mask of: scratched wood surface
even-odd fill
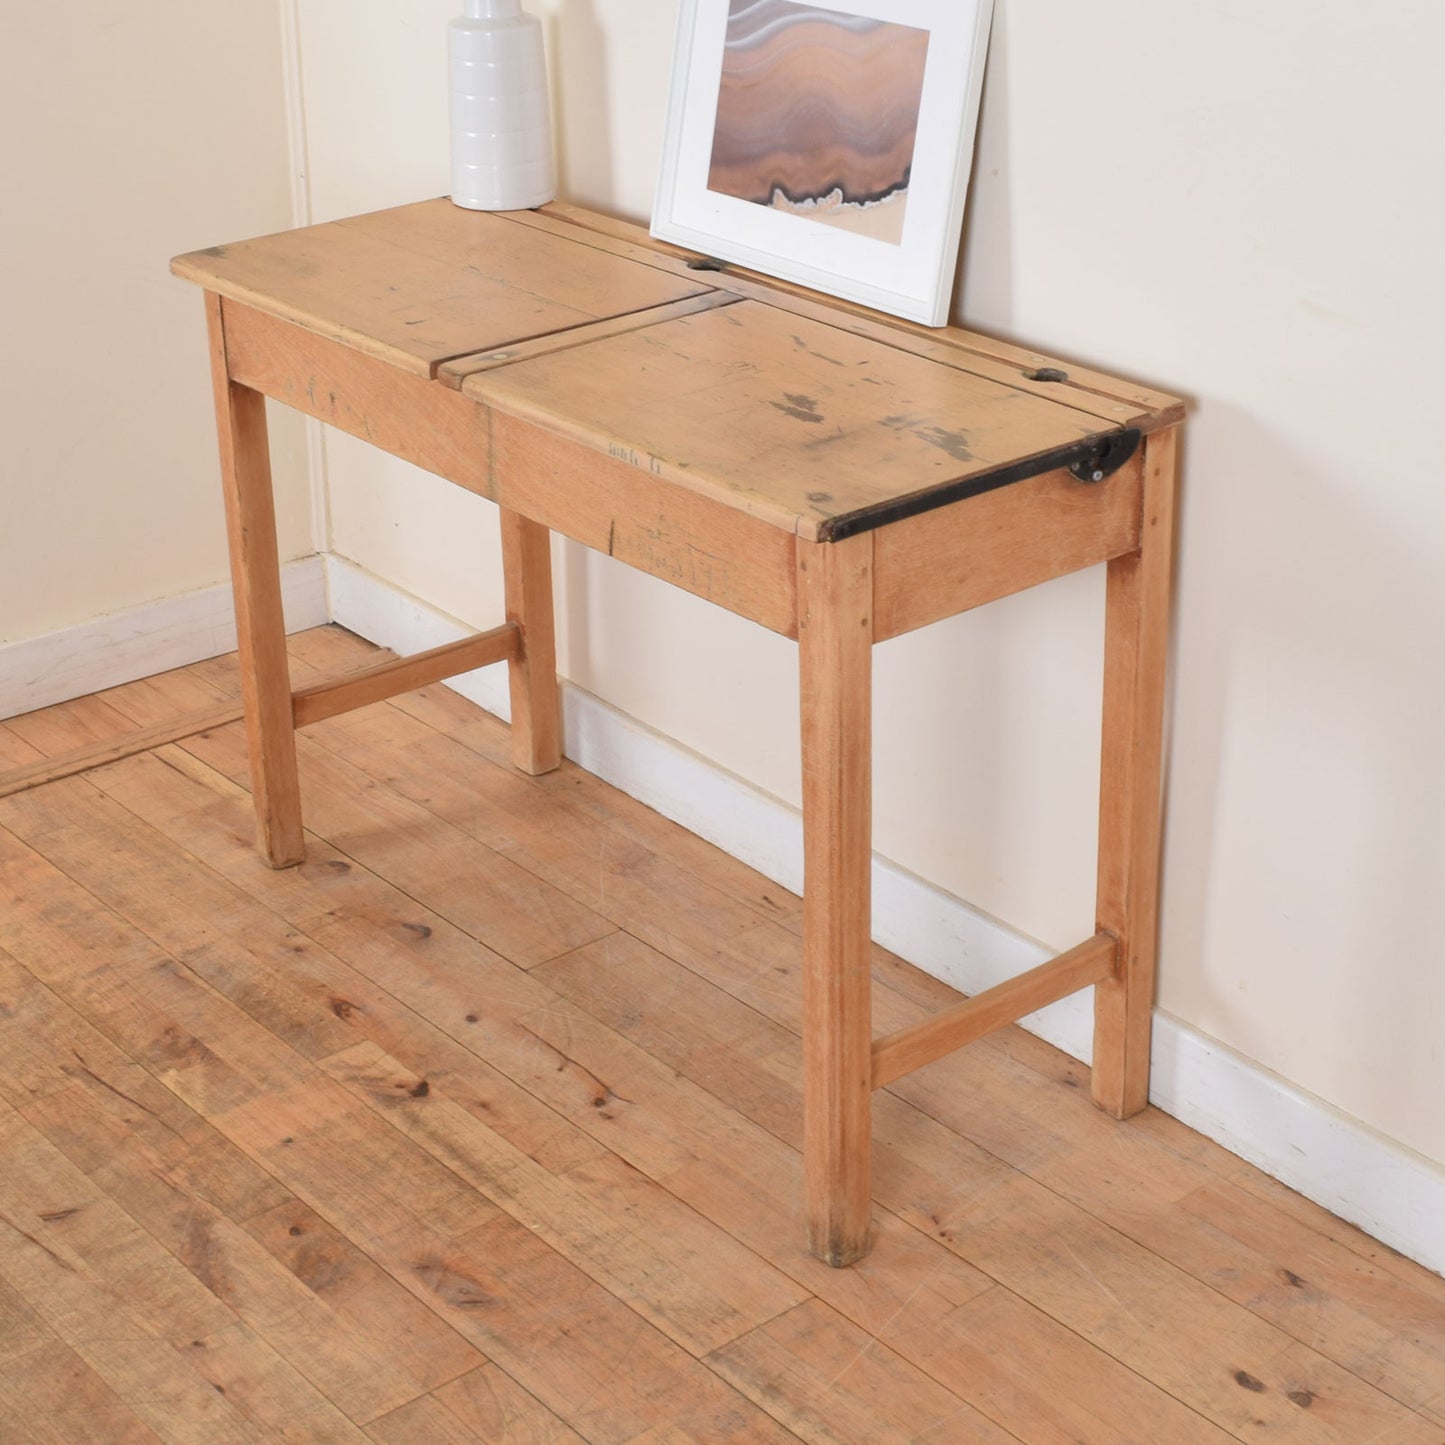
[[[1152,429],[1182,420],[1183,404],[1179,398],[1142,384],[956,326],[933,327],[887,315],[860,304],[838,298],[821,298],[816,290],[725,263],[711,274],[718,285],[801,315],[818,317],[825,309],[833,325],[936,359],[947,356],[949,363],[1085,410],[1111,421]],[[512,223],[570,238],[584,237],[589,244],[681,274],[692,273],[698,254],[651,237],[645,227],[560,201],[532,211],[507,213]]]
[[[967,1441],[1441,1445],[1445,1440],[1445,1284],[1153,1110],[1120,1126],[1088,1102],[1086,1070],[1030,1036],[1007,1029],[880,1092],[871,1253],[856,1269],[830,1271],[801,1248],[801,953],[797,899],[570,765],[536,778],[512,770],[507,728],[439,686],[319,723],[299,736],[310,857],[299,870],[269,871],[251,849],[245,737],[235,722],[174,742],[166,719],[223,711],[239,692],[234,659],[221,659],[7,722],[13,767],[94,746],[101,765],[0,799],[0,1439],[20,1441],[735,1442]],[[876,950],[872,1006],[879,1031],[908,1027],[957,996]],[[290,640],[298,682],[364,664],[374,650],[333,627]],[[127,735],[160,745],[118,758]]]
[[[461,436],[469,453],[442,474],[471,487],[484,457],[482,409],[471,425],[454,404],[418,393],[413,378],[434,379],[491,408],[809,540],[830,538],[840,522],[871,525],[898,503],[926,504],[983,475],[1126,426],[1148,432],[1179,418],[1178,399],[948,328],[920,329],[778,283],[695,270],[672,248],[637,241],[634,230],[575,208],[507,214],[468,212],[442,198],[176,257],[172,270],[233,302],[232,377],[433,469]],[[385,405],[358,409],[343,381],[367,376],[334,357],[310,362],[305,342],[275,330],[285,321],[383,364]],[[423,411],[446,425],[397,425]]]
[[[461,392],[499,410],[720,500],[806,539],[817,539],[825,524],[917,497],[1110,429],[1087,413],[755,301],[743,301],[468,376]]]
[[[693,273],[681,277],[560,238],[534,234],[499,215],[463,210],[442,199],[191,252],[172,261],[174,273],[226,296],[261,308],[421,375],[433,375],[442,361],[699,295],[716,288]]]

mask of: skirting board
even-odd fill
[[[0,720],[233,651],[236,645],[232,592],[228,583],[173,597],[0,647]],[[283,604],[288,631],[301,631],[330,621],[322,557],[313,555],[282,566]]]
[[[1151,1102],[1310,1199],[1431,1269],[1445,1274],[1445,1170],[1165,1013],[1155,1011]],[[797,893],[802,886],[802,829],[797,810],[568,683],[563,684],[565,751],[576,763]],[[888,861],[875,856],[873,874],[874,927],[876,941],[966,993],[977,993],[1049,958],[1050,951]],[[333,620],[372,641],[404,654],[451,642],[475,630],[333,554],[326,559]],[[1022,1026],[1086,1063],[1091,1053],[1092,995],[1086,991],[1025,1019]],[[510,717],[505,668],[497,666],[449,680],[448,686],[497,716]]]

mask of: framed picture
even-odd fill
[[[670,100],[652,233],[659,238],[932,326],[945,323],[956,265],[993,0],[682,0]]]

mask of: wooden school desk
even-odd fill
[[[1172,547],[1175,435],[1183,411],[1175,399],[956,329],[931,330],[689,256],[621,223],[564,205],[505,215],[463,211],[442,199],[179,257],[173,270],[206,289],[255,806],[263,856],[275,868],[300,862],[304,847],[293,728],[492,662],[509,663],[515,765],[541,774],[561,759],[548,539],[554,529],[799,642],[805,850],[804,941],[805,1150],[809,1244],[819,1258],[843,1266],[868,1250],[871,1091],[1006,1023],[1087,986],[1096,987],[1093,1096],[1119,1118],[1147,1103],[1158,867],[1162,696]],[[873,1039],[870,1021],[871,646],[1081,567],[1108,562],[1097,926],[1093,936],[1049,963],[893,1036]],[[507,619],[479,637],[293,692],[287,670],[263,396],[270,396],[499,504]]]

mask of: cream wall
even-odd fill
[[[957,314],[968,323],[1184,392],[1196,402],[1188,432],[1170,749],[1161,1007],[1404,1145],[1445,1163],[1438,1081],[1445,1058],[1445,979],[1435,914],[1445,863],[1444,475],[1435,436],[1445,204],[1435,59],[1445,45],[1445,11],[1417,0],[1382,8],[1226,0],[1202,8],[1133,0],[999,0]],[[1057,948],[1090,933],[1102,576],[1085,573],[878,650],[878,849],[928,880]],[[793,646],[570,545],[559,550],[566,676],[768,791],[797,799]],[[443,39],[455,1],[298,0],[312,198],[317,219],[446,191]],[[530,0],[549,23],[565,196],[641,220],[650,212],[675,8],[652,0]],[[342,440],[327,452],[335,549],[468,622],[494,621],[501,597],[489,506]]]
[[[0,325],[0,643],[14,642],[225,580],[226,558],[200,294],[167,274],[172,254],[292,224],[281,19],[276,6],[195,4],[193,0],[154,0],[131,6],[84,0],[49,6],[8,0],[0,9],[0,167]],[[284,416],[276,426],[282,545],[287,557],[313,551],[301,427]]]

